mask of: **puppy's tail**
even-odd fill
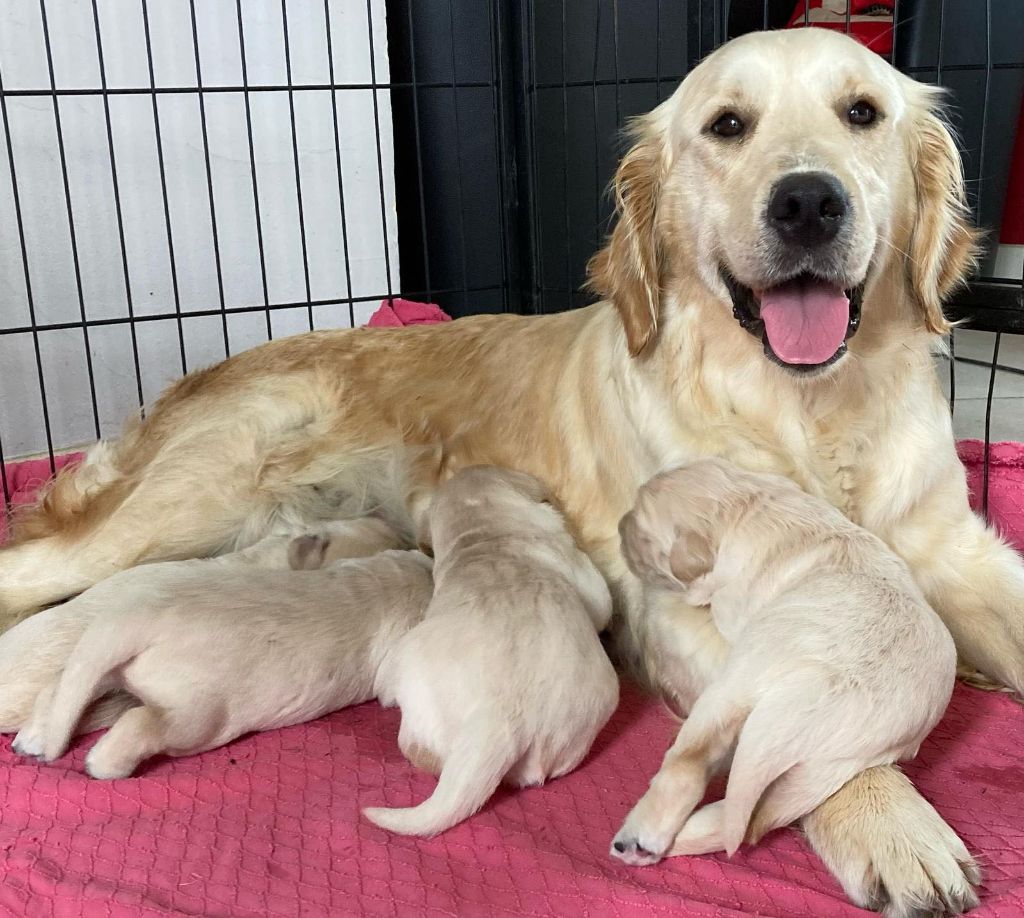
[[[519,757],[516,745],[507,734],[496,735],[492,726],[486,729],[464,729],[455,742],[451,752],[444,764],[434,793],[422,804],[407,808],[370,807],[363,810],[364,815],[376,825],[399,834],[423,836],[432,836],[453,826],[477,812],[487,801]]]
[[[97,699],[116,686],[115,672],[141,652],[147,643],[144,631],[133,627],[120,616],[114,615],[92,624],[85,632],[70,656],[59,680],[45,724],[42,758],[47,761],[55,760],[65,752],[86,709]],[[124,709],[132,705],[122,702],[114,706]]]

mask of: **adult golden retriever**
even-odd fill
[[[821,30],[743,36],[707,58],[666,102],[636,124],[636,140],[615,177],[620,222],[591,267],[592,285],[607,299],[580,311],[542,317],[478,316],[442,326],[312,333],[269,343],[178,381],[120,441],[102,446],[77,473],[63,477],[21,525],[18,541],[0,554],[0,603],[7,621],[72,594],[131,564],[214,553],[255,540],[279,519],[313,515],[356,495],[400,512],[406,489],[393,470],[408,444],[439,443],[449,466],[485,462],[528,471],[546,480],[618,598],[625,642],[661,688],[685,708],[722,659],[723,642],[706,617],[681,604],[646,606],[620,555],[617,525],[642,483],[664,468],[704,455],[720,455],[749,468],[783,473],[836,505],[900,552],[953,634],[963,660],[998,683],[1024,689],[1024,565],[972,513],[932,355],[948,328],[940,303],[971,265],[976,237],[967,223],[959,156],[937,112],[938,92],[901,75],[850,39]],[[803,823],[813,844],[855,901],[906,916],[918,909],[955,912],[973,903],[977,873],[962,843],[895,768],[864,771]]]

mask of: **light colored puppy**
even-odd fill
[[[613,842],[612,854],[632,864],[651,864],[667,854],[698,854],[723,849],[733,854],[746,836],[752,839],[806,815],[862,770],[912,757],[946,708],[954,682],[956,658],[952,637],[915,584],[906,565],[875,536],[853,524],[836,509],[779,476],[746,472],[722,460],[703,460],[656,477],[641,489],[635,508],[621,522],[623,549],[631,568],[647,583],[682,591],[688,604],[709,607],[714,623],[731,647],[721,673],[698,698],[646,794],[636,805]],[[724,799],[693,812],[705,793],[710,775],[733,756]]]
[[[40,693],[31,718],[15,739],[13,750],[51,762],[63,754],[84,711],[97,698],[112,690],[123,690],[141,702],[123,714],[88,753],[85,770],[95,778],[129,776],[144,759],[162,753],[179,757],[217,747],[247,732],[296,724],[374,697],[377,667],[397,638],[420,620],[432,593],[431,560],[418,551],[388,550],[367,558],[340,560],[321,570],[290,571],[277,564],[262,568],[254,563],[257,551],[273,552],[275,560],[288,558],[289,546],[276,539],[242,552],[247,558],[204,563],[155,565],[149,576],[121,586],[107,607],[96,609],[60,677]]]
[[[559,512],[546,502],[543,486],[532,475],[476,466],[459,473],[439,489],[428,511],[429,537],[435,556],[435,593],[423,622],[407,633],[381,667],[379,698],[401,707],[400,747],[413,762],[441,774],[433,795],[420,805],[405,809],[367,808],[364,815],[379,826],[404,834],[433,835],[467,818],[481,808],[503,779],[518,786],[535,785],[568,772],[580,762],[617,705],[619,680],[597,637],[611,616],[611,600],[606,584],[590,560],[577,547]]]
[[[368,556],[387,549],[401,547],[402,541],[391,526],[374,516],[354,520],[327,522],[317,527],[299,526],[266,538],[247,549],[214,558],[147,565],[121,572],[68,601],[24,620],[0,636],[0,733],[18,733],[28,720],[40,691],[56,681],[75,645],[98,612],[118,606],[122,590],[145,596],[147,584],[155,585],[157,578],[191,577],[216,579],[219,571],[241,566],[277,570],[320,567],[339,558]],[[100,699],[86,711],[75,732],[84,733],[110,725],[127,708],[137,703],[122,691]],[[302,539],[293,539],[297,531],[307,533]]]

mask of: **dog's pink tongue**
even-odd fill
[[[799,279],[762,291],[760,302],[760,312],[772,350],[783,361],[793,364],[817,364],[830,360],[844,341],[849,321],[849,301],[841,288],[820,280]]]

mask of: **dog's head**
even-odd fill
[[[922,325],[935,334],[949,330],[941,301],[971,266],[977,237],[969,226],[959,153],[938,113],[940,91],[907,78],[849,37],[822,30],[806,29],[744,36],[720,48],[693,71],[670,99],[634,124],[635,143],[621,163],[614,182],[619,221],[607,245],[591,262],[591,286],[613,301],[621,314],[631,354],[635,356],[653,346],[664,307],[663,293],[674,278],[692,277],[735,318],[736,335],[759,338],[766,358],[807,377],[842,362],[848,339],[857,331],[865,296],[886,272],[895,277]]]
[[[739,480],[746,474],[724,460],[711,458],[698,461],[657,475],[639,489],[633,509],[621,519],[619,529],[622,551],[630,570],[645,582],[676,590],[712,568],[723,519],[728,515],[742,485]]]
[[[439,486],[421,519],[419,539],[421,545],[430,545],[435,555],[445,552],[455,539],[468,532],[479,538],[486,532],[491,535],[517,530],[525,520],[530,525],[561,523],[561,515],[549,511],[538,515],[536,511],[540,505],[551,505],[552,498],[547,486],[535,476],[520,471],[486,465],[465,467],[451,475]]]

